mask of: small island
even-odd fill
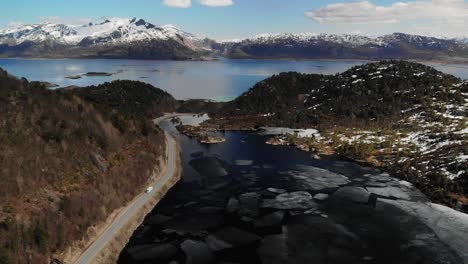
[[[65,77],[65,78],[70,79],[81,79],[83,77],[91,77],[112,76],[113,74],[114,73],[102,72],[87,72],[87,73],[79,75],[70,75]]]
[[[88,73],[81,75],[84,76],[91,77],[106,76],[110,76],[114,75],[112,73],[104,72],[88,72]]]
[[[81,79],[82,77],[82,75],[69,75],[71,76],[67,76],[64,78],[71,79]]]
[[[213,136],[205,135],[203,135],[199,137],[199,139],[200,143],[205,144],[213,144],[224,143],[226,141],[225,138]]]
[[[227,140],[218,134],[219,130],[216,128],[210,128],[212,127],[202,125],[206,121],[211,118],[206,114],[181,114],[171,119],[171,121],[175,126],[178,131],[182,134],[187,136],[191,138],[197,138],[200,143],[205,144],[214,144],[223,143]]]
[[[215,135],[215,131],[211,131],[211,130],[204,127],[188,125],[178,125],[176,127],[180,133],[185,135],[191,138],[196,138],[198,139],[200,143],[207,144],[214,144],[226,142],[224,138],[217,135]]]

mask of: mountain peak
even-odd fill
[[[56,57],[79,57],[83,56],[110,57],[168,59],[172,58],[185,59],[199,58],[202,54],[206,54],[210,48],[206,46],[203,39],[179,29],[172,25],[157,26],[142,18],[104,17],[98,20],[79,25],[57,24],[47,23],[31,25],[21,25],[10,29],[0,30],[0,54],[9,57],[23,57],[47,56]],[[74,50],[70,56],[70,49]]]
[[[117,43],[128,43],[136,41],[155,40],[163,40],[174,39],[179,42],[185,38],[190,41],[197,38],[193,35],[185,32],[172,25],[157,26],[141,18],[132,18],[104,17],[97,21],[90,22],[86,24],[77,26],[73,25],[57,24],[49,23],[30,25],[23,25],[13,28],[5,30],[0,30],[0,44],[18,45],[24,42],[41,42],[51,40],[60,43],[70,45],[74,45],[84,42],[93,44]]]

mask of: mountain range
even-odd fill
[[[293,34],[289,33],[273,34],[263,34],[241,40],[219,41],[185,32],[171,25],[158,26],[138,18],[108,18],[78,26],[72,25],[46,23],[42,24],[26,25],[0,30],[0,57],[95,58],[163,59],[186,60],[199,60],[221,56],[229,58],[256,58],[260,59],[277,58],[310,59],[364,59],[368,60],[395,59],[435,60],[465,61],[468,57],[468,42],[464,38],[453,39],[397,33],[376,37],[348,34],[323,34],[309,33]]]
[[[157,26],[140,19],[109,18],[98,22],[78,26],[59,24],[46,24],[24,25],[10,29],[0,30],[0,54],[4,57],[57,57],[108,58],[157,59],[199,59],[207,53],[203,46],[203,39],[198,38],[193,35],[180,30],[171,25]]]
[[[468,46],[463,39],[448,39],[399,33],[395,33],[377,37],[347,34],[320,34],[310,33],[294,34],[284,33],[282,34],[266,34],[260,35],[240,41],[223,43],[223,55],[232,58],[284,58],[307,59],[369,59],[373,60],[388,59],[454,60],[465,60],[468,56]]]

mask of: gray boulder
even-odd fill
[[[324,201],[329,198],[329,195],[324,193],[320,193],[316,194],[313,198],[316,200],[320,201]]]
[[[280,194],[273,199],[264,200],[261,205],[262,208],[270,208],[282,210],[287,210],[308,209],[318,207],[317,203],[313,201],[313,197],[310,193],[303,191],[296,192]]]
[[[219,252],[228,249],[232,248],[233,246],[225,241],[224,241],[213,235],[210,235],[205,238],[205,241],[209,248],[214,252]]]
[[[259,215],[259,204],[261,195],[257,193],[253,192],[249,192],[251,193],[245,193],[241,195],[240,195],[239,199],[241,208],[239,212],[239,214],[244,216],[245,215],[254,217]]]
[[[370,195],[368,191],[361,187],[350,186],[346,186],[337,190],[333,195],[333,199],[336,199],[348,201],[359,203],[368,203]]]
[[[228,202],[226,206],[226,211],[229,213],[233,213],[239,210],[240,208],[240,202],[235,197],[231,197]]]
[[[266,190],[272,193],[279,194],[287,193],[286,192],[286,190],[282,189],[274,188],[269,188]]]
[[[205,264],[214,263],[214,257],[210,248],[204,242],[191,240],[185,240],[181,245],[181,249],[182,249],[186,256],[186,264]]]
[[[171,260],[171,258],[175,256],[178,250],[176,247],[170,244],[149,244],[147,245],[139,245],[133,246],[127,249],[127,252],[131,258],[135,261],[145,261],[149,260],[160,261],[166,261]]]
[[[214,234],[216,238],[222,241],[227,244],[232,245],[233,248],[245,247],[252,246],[260,242],[262,238],[257,235],[251,233],[234,227],[226,227],[220,230],[219,230]]]
[[[286,213],[282,211],[279,211],[266,215],[260,219],[254,221],[254,227],[257,233],[280,233],[285,214]]]

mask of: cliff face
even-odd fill
[[[146,87],[147,94],[154,103],[143,104],[135,104],[135,98],[127,97],[127,104],[121,101],[125,97],[114,97],[117,91],[126,91],[119,83],[105,85],[97,91],[108,91],[92,98],[84,96],[82,92],[66,91],[52,91],[24,79],[20,80],[1,70],[0,75],[0,230],[0,263],[46,263],[53,254],[66,248],[74,241],[81,239],[89,227],[106,219],[111,212],[123,205],[144,189],[154,169],[159,166],[165,152],[164,133],[152,124],[148,117],[157,114],[155,110],[160,103],[171,104],[172,97],[153,87]],[[129,107],[132,103],[147,109]],[[133,85],[140,87],[140,82]]]

